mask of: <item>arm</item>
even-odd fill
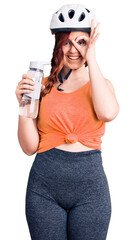
[[[37,151],[39,143],[39,137],[37,125],[37,119],[38,117],[35,119],[19,116],[18,123],[18,139],[23,152],[30,156],[31,155],[32,155]],[[22,98],[22,94],[32,92],[34,89],[34,83],[30,76],[26,75],[28,74],[23,74],[22,79],[18,84],[15,91],[17,99],[20,105]]]
[[[80,53],[85,60],[87,61],[89,72],[89,76],[91,84],[92,98],[95,111],[97,116],[99,120],[107,122],[113,120],[117,115],[119,111],[119,107],[115,94],[113,87],[113,86],[110,81],[104,78],[100,70],[96,60],[95,48],[95,44],[97,39],[99,35],[98,31],[99,25],[100,23],[97,24],[96,28],[94,28],[94,18],[91,22],[91,30],[90,37],[89,37],[85,35],[87,34],[78,36],[75,40],[72,40],[73,43],[75,47]],[[81,47],[79,44],[79,40],[83,40],[81,43]]]
[[[93,55],[88,63],[89,75],[91,84],[92,98],[95,111],[97,116],[99,120],[107,122],[112,121],[117,115],[119,111],[119,106],[117,101],[112,83],[108,80],[104,78],[102,74],[96,61],[95,54],[93,54]]]
[[[25,153],[30,156],[31,155],[32,155],[37,151],[39,143],[39,136],[37,126],[37,119],[28,118],[21,116],[19,116],[18,123],[18,139],[21,147],[24,153]]]

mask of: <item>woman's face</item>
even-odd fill
[[[71,32],[69,35],[68,39],[64,45],[62,46],[62,50],[64,54],[64,66],[71,69],[77,69],[81,67],[85,62],[85,59],[81,56],[79,52],[74,46],[72,42],[72,40],[76,40],[77,37],[82,35],[86,35],[88,38],[89,34],[86,32],[74,31],[76,32]],[[80,46],[84,47],[86,45],[84,40],[79,40],[78,43]]]

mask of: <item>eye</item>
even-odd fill
[[[66,41],[64,45],[70,45],[70,41]]]
[[[65,42],[64,46],[65,45],[68,45],[69,43],[70,42]]]
[[[78,41],[78,44],[81,45],[85,45],[86,43],[86,41],[82,39],[83,40]]]

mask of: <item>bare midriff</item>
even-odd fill
[[[88,147],[84,145],[79,142],[77,142],[75,143],[69,144],[67,143],[60,145],[54,148],[56,148],[62,150],[74,152],[88,151],[93,150],[95,149]]]

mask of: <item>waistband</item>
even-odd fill
[[[72,157],[83,156],[88,156],[93,154],[100,153],[101,155],[102,151],[98,149],[97,149],[85,151],[77,152],[73,152],[59,149],[55,148],[51,148],[53,149],[50,149],[46,151],[41,153],[37,153],[37,155],[40,154],[38,155],[42,154],[40,155],[44,154],[55,155],[56,153],[56,156],[61,155],[59,156],[67,157],[67,156],[71,157],[74,156]]]

